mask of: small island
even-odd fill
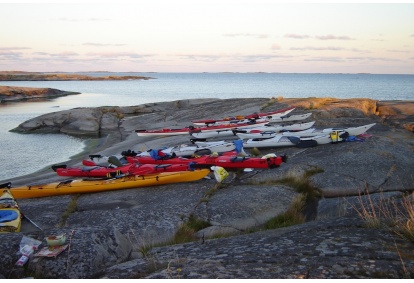
[[[20,102],[29,100],[40,99],[48,99],[60,97],[69,95],[80,94],[80,92],[73,92],[60,90],[52,88],[36,88],[28,87],[6,86],[0,86],[0,103],[11,102]]]
[[[72,81],[76,80],[91,81],[114,80],[145,80],[152,79],[151,77],[137,76],[101,76],[97,77],[75,73],[54,73],[32,72],[8,71],[4,72],[0,72],[0,81]]]
[[[0,72],[0,81],[73,81],[77,80],[82,81],[93,81],[116,80],[147,80],[152,79],[151,77],[137,76],[101,76],[97,77],[72,73],[50,73],[32,72],[10,71]],[[80,94],[80,92],[74,92],[66,91],[50,88],[36,88],[28,87],[6,86],[0,86],[0,103],[9,102],[26,101],[36,99],[47,99],[76,94]]]

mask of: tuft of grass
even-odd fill
[[[255,147],[251,149],[250,152],[251,155],[256,157],[262,155],[259,149]]]
[[[302,193],[295,197],[287,210],[287,211],[271,219],[264,224],[264,229],[274,229],[291,226],[303,223],[305,222],[305,216],[303,215],[303,211],[305,207],[306,203],[306,195]]]
[[[388,227],[396,234],[402,238],[414,242],[414,192],[403,196],[402,199],[386,199],[382,197],[376,202],[373,201],[367,189],[366,188],[365,199],[362,198],[361,193],[359,196],[359,205],[358,207],[354,205],[353,208],[364,222],[367,227],[372,228]]]
[[[197,218],[192,214],[191,214],[186,222],[183,222],[174,236],[174,239],[171,241],[175,244],[184,243],[194,241],[198,240],[195,236],[196,232],[212,225],[208,222],[201,219]]]
[[[396,206],[396,209],[400,208],[398,211],[399,216],[397,219],[395,227],[394,232],[403,238],[414,242],[414,192],[409,195],[404,197],[402,201],[402,209],[400,206]]]
[[[71,214],[77,210],[77,201],[80,196],[80,194],[76,194],[78,195],[74,195],[68,205],[64,213],[62,214],[61,219],[58,225],[58,227],[63,227],[66,223],[66,222],[70,215]]]
[[[276,185],[280,184],[288,186],[294,189],[300,194],[293,199],[287,211],[271,219],[264,224],[264,229],[273,229],[295,225],[303,223],[306,221],[305,210],[313,204],[317,198],[320,198],[321,194],[320,190],[311,184],[310,177],[316,174],[324,172],[323,168],[315,167],[303,172],[290,171],[283,177],[279,179],[266,180],[261,182],[254,181],[249,183],[255,185]]]
[[[370,196],[366,187],[366,198],[363,200],[360,194],[359,201],[359,207],[353,206],[354,209],[362,220],[363,220],[368,228],[378,228],[382,227],[389,228],[394,233],[400,237],[409,241],[414,242],[414,194],[411,189],[411,193],[400,198],[389,199],[381,198],[378,201],[374,202]],[[401,252],[394,239],[395,248],[400,259],[403,277],[408,279],[411,277],[411,273],[407,269],[404,263],[404,259],[412,257],[411,253],[407,256],[405,252]]]
[[[171,240],[165,242],[153,244],[141,244],[138,249],[142,256],[146,258],[151,258],[150,253],[149,253],[152,248],[157,247],[167,246],[184,243],[196,241],[199,239],[195,235],[196,232],[212,225],[208,222],[198,218],[191,213],[187,220],[182,222],[174,236]],[[134,233],[132,232],[134,236],[136,241],[139,242],[136,238]]]
[[[312,201],[316,198],[320,198],[321,194],[320,190],[316,187],[312,185],[310,181],[310,177],[316,174],[324,172],[323,168],[316,167],[309,169],[302,173],[296,173],[293,171],[288,172],[285,177],[278,179],[273,182],[276,184],[282,184],[294,188],[297,192],[306,195],[306,202]]]

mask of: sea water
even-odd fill
[[[81,92],[81,94],[67,96],[45,101],[35,102],[20,102],[0,104],[0,130],[1,134],[0,177],[0,182],[16,177],[35,172],[45,167],[64,162],[74,155],[82,151],[85,145],[83,140],[60,134],[52,134],[44,135],[11,133],[9,131],[28,119],[47,113],[79,107],[120,106],[125,106],[184,99],[209,98],[249,98],[260,97],[267,98],[276,97],[295,98],[318,97],[353,98],[369,98],[377,100],[414,100],[414,75],[335,74],[293,74],[271,73],[100,73],[81,73],[90,76],[127,75],[133,75],[144,76],[154,78],[147,80],[108,81],[2,81],[0,85],[13,86],[51,88],[67,91]]]

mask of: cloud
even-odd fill
[[[137,59],[154,56],[154,54],[142,54],[131,52],[89,52],[91,53],[86,53],[85,55],[94,57],[107,58],[117,58],[124,57]]]
[[[231,34],[223,34],[223,36],[228,37],[252,37],[260,39],[264,39],[270,37],[266,34],[258,34],[242,33],[233,33]]]
[[[44,52],[35,52],[32,54],[37,55],[46,56],[50,56],[50,53]]]
[[[281,46],[277,44],[273,44],[271,47],[272,50],[280,50],[281,48]]]
[[[381,57],[363,57],[365,56],[351,57],[324,57],[320,56],[322,57],[316,57],[305,59],[303,60],[305,61],[309,61],[330,62],[348,62],[353,61],[361,63],[364,63],[377,61],[392,62],[397,62],[402,60],[400,60],[391,58]]]
[[[110,21],[110,19],[106,18],[72,18],[62,17],[57,19],[58,21],[69,22],[97,22]]]
[[[410,53],[410,51],[405,50],[401,50],[389,49],[391,50],[386,50],[387,52],[402,53]]]
[[[64,52],[55,53],[39,52],[35,52],[31,54],[42,56],[49,57],[64,57],[79,56],[79,54],[75,52],[71,51],[62,51]]]
[[[79,54],[75,52],[69,51],[65,51],[63,52],[52,54],[52,56],[63,57],[78,56]]]
[[[244,62],[253,62],[262,61],[266,61],[274,59],[287,58],[291,58],[291,56],[278,55],[268,54],[252,54],[250,55],[244,55],[238,56],[239,60],[243,61]]]
[[[7,51],[22,50],[27,50],[32,48],[26,47],[0,47],[0,51]]]
[[[181,58],[181,59],[195,61],[210,62],[214,62],[221,59],[222,58],[227,56],[219,55],[205,55],[187,54],[178,54],[180,55],[176,55]]]
[[[101,47],[112,46],[126,46],[126,44],[108,44],[98,43],[90,42],[87,42],[82,44],[82,45],[87,46]]]
[[[341,36],[329,35],[325,35],[323,36],[315,36],[316,39],[323,40],[353,40],[353,39],[347,36]]]
[[[2,57],[6,58],[21,57],[23,54],[24,53],[11,51],[7,50],[0,50],[0,58]]]
[[[304,59],[304,61],[309,61],[328,62],[344,62],[344,58],[340,57],[316,57],[312,58]]]
[[[207,54],[200,55],[194,54],[182,54],[178,56],[182,59],[187,60],[207,62],[213,62],[221,60],[227,60],[243,62],[253,62],[269,60],[275,59],[286,58],[291,58],[292,56],[279,55],[271,54],[245,54],[247,55],[239,54],[227,54],[223,55]]]
[[[308,46],[306,47],[291,47],[290,50],[299,51],[334,51],[340,51],[345,50],[344,48],[340,47],[333,47],[335,46],[327,47],[318,47]]]
[[[313,38],[315,38],[319,40],[355,40],[347,36],[337,36],[329,34],[330,35],[324,35],[314,36]],[[303,34],[299,34],[289,33],[291,34],[286,34],[283,36],[287,38],[298,39],[305,39],[312,38],[312,37],[313,36]]]
[[[297,39],[303,39],[310,38],[310,36],[308,35],[292,34],[287,34],[283,37]]]
[[[372,61],[370,62],[377,61],[394,62],[402,61],[399,59],[383,57],[373,57],[369,56],[367,57],[347,57],[346,59],[350,60],[359,61]]]

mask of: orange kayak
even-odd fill
[[[91,180],[79,179],[63,181],[40,185],[34,185],[11,188],[10,191],[14,198],[18,199],[25,198],[33,198],[72,194],[92,193],[115,190],[148,187],[173,183],[197,181],[205,177],[210,173],[210,169],[199,169],[201,170],[172,172],[165,172],[156,174],[144,175],[130,175],[108,179],[95,179]]]

